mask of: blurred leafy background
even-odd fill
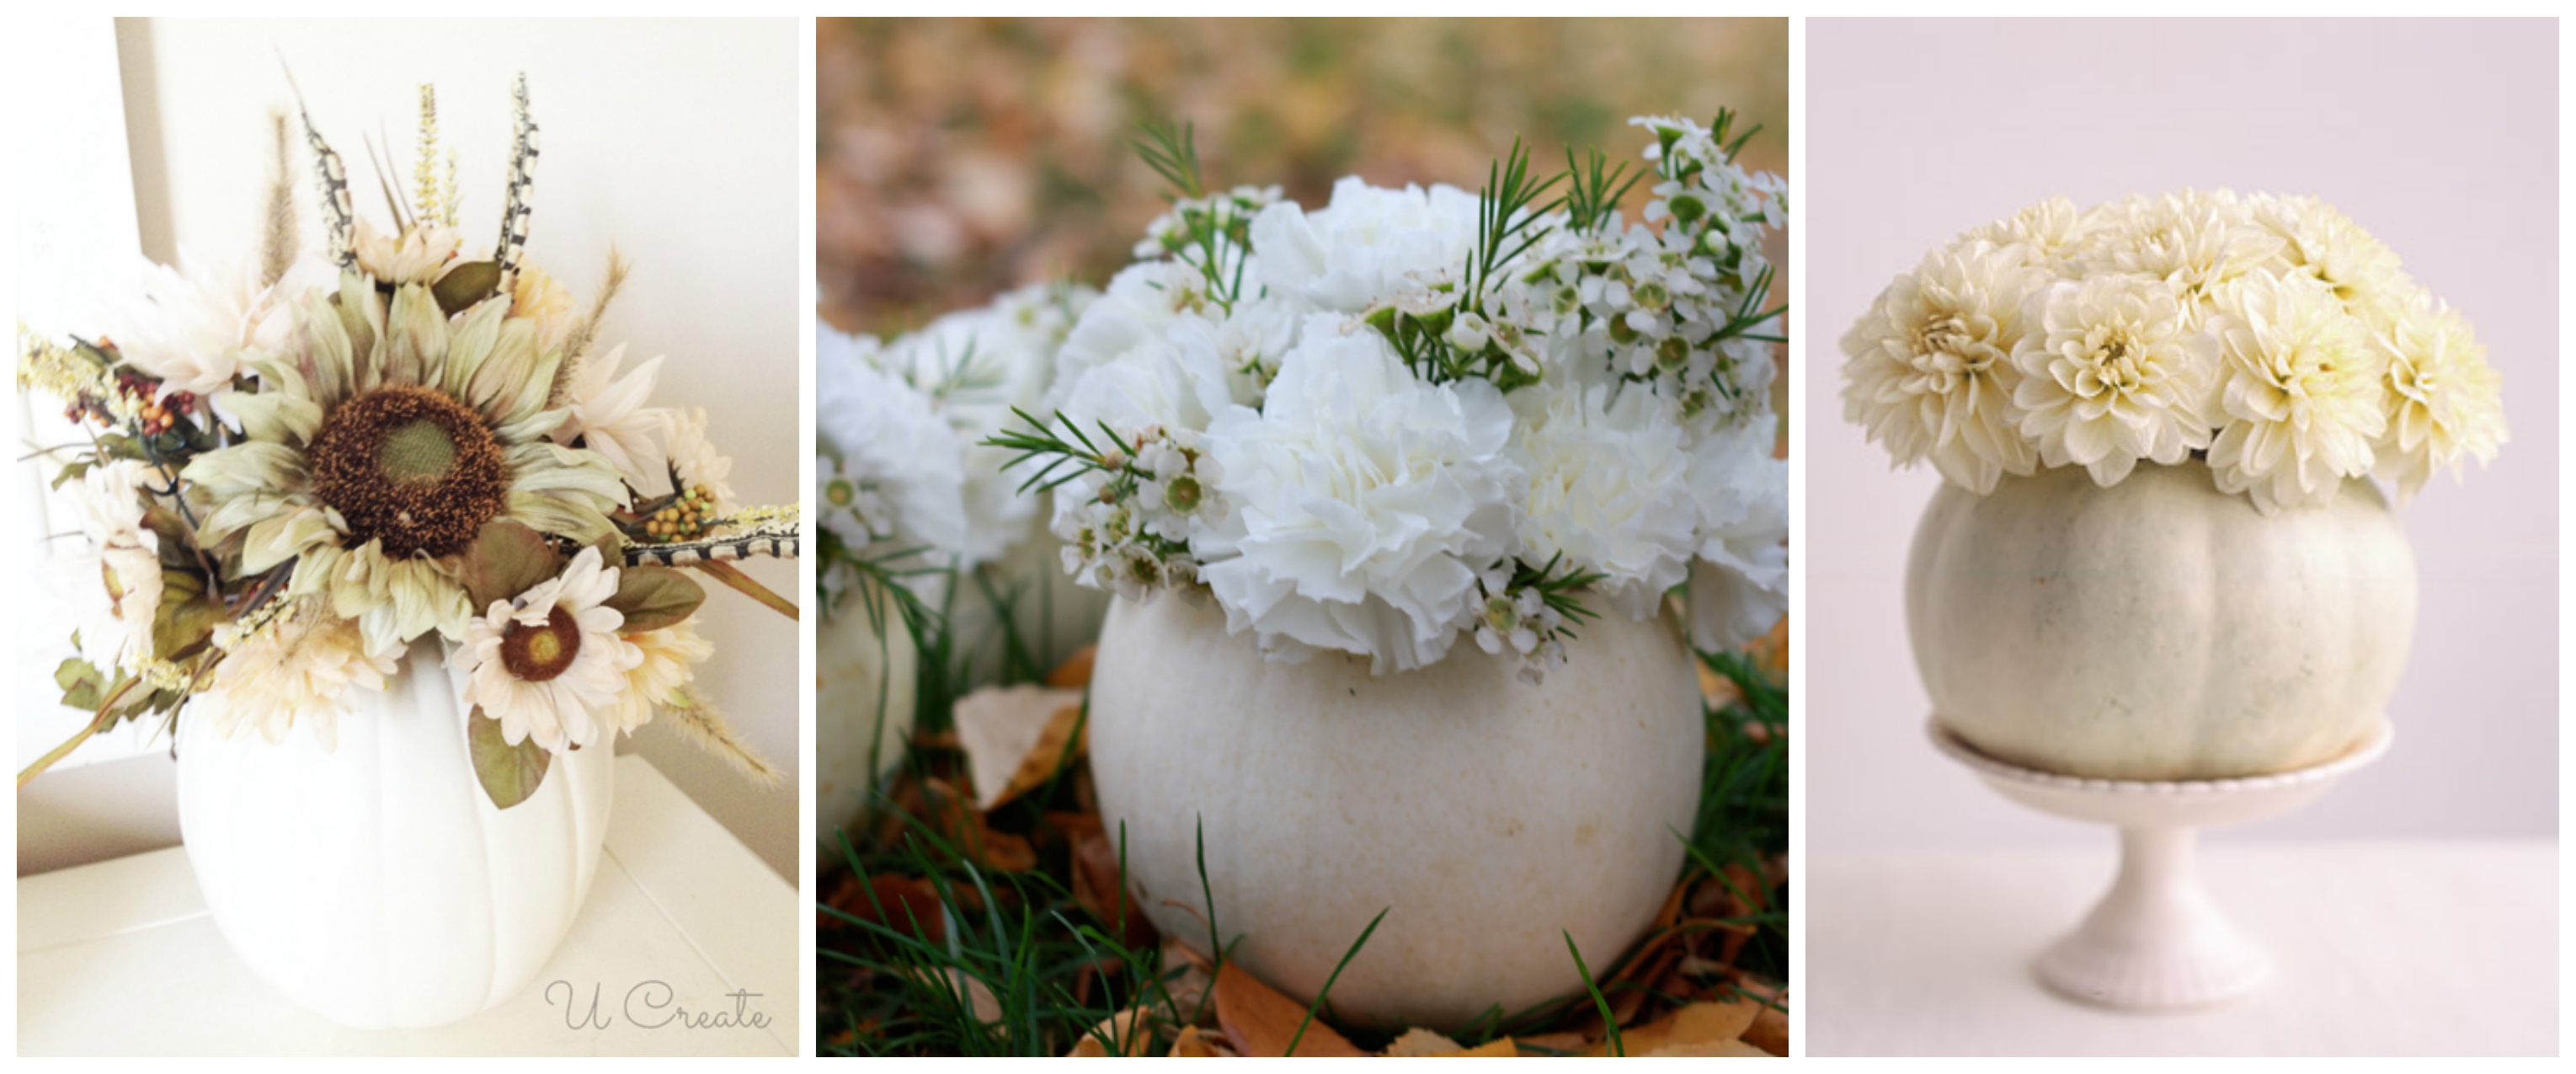
[[[1615,160],[1635,159],[1646,139],[1625,122],[1633,114],[1679,114],[1707,123],[1723,105],[1764,126],[1740,158],[1751,169],[1785,173],[1789,152],[1786,19],[1627,20],[1417,19],[1048,20],[826,19],[817,21],[817,264],[823,316],[845,329],[891,335],[1025,283],[1068,277],[1100,284],[1131,260],[1131,246],[1162,207],[1162,185],[1131,149],[1140,122],[1167,117],[1193,123],[1211,185],[1279,184],[1300,204],[1322,206],[1335,179],[1357,173],[1377,185],[1444,182],[1473,190],[1516,135],[1529,142],[1541,167],[1596,144]],[[1646,201],[1642,187],[1631,194],[1631,214]]]

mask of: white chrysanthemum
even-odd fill
[[[81,506],[81,525],[89,550],[60,561],[77,619],[76,626],[84,659],[104,672],[136,668],[155,654],[151,628],[162,601],[164,587],[157,534],[144,525],[149,467],[140,461],[126,460],[94,464],[72,488]]]
[[[1446,185],[1395,190],[1372,187],[1354,175],[1336,182],[1329,206],[1309,214],[1290,201],[1270,205],[1253,219],[1250,235],[1258,255],[1250,275],[1273,292],[1294,297],[1323,309],[1356,314],[1438,275],[1460,269],[1478,234],[1478,196]]]
[[[852,482],[852,503],[873,502],[874,509],[853,509],[871,531],[865,536],[894,549],[927,548],[918,565],[946,566],[965,546],[962,451],[956,432],[939,417],[930,398],[900,378],[877,367],[865,357],[876,352],[873,339],[847,337],[819,322],[815,409],[820,454],[839,460],[838,474]],[[853,542],[864,557],[870,539]]]
[[[1260,413],[1239,406],[1215,417],[1202,441],[1223,469],[1219,489],[1236,507],[1223,524],[1192,542],[1210,560],[1201,573],[1227,612],[1231,632],[1255,631],[1264,649],[1290,662],[1322,649],[1368,655],[1377,672],[1418,668],[1442,658],[1474,611],[1478,571],[1515,552],[1511,504],[1524,477],[1506,455],[1514,417],[1496,387],[1473,380],[1435,386],[1417,381],[1382,337],[1364,328],[1345,334],[1320,314],[1285,359]]]
[[[2284,240],[2251,222],[2247,206],[2231,192],[2189,190],[2150,197],[2134,196],[2115,207],[2103,207],[2109,218],[2098,234],[2096,250],[2084,267],[2089,275],[2110,272],[2144,275],[2165,281],[2181,292],[2195,313],[2221,289],[2284,257]]]
[[[661,412],[667,435],[666,448],[670,465],[685,485],[706,491],[712,501],[718,515],[731,514],[738,506],[728,479],[733,460],[715,449],[706,436],[707,416],[704,406],[666,409]]]
[[[1521,390],[1509,398],[1519,415],[1511,455],[1528,475],[1528,489],[1518,527],[1525,559],[1542,564],[1561,554],[1573,568],[1606,576],[1594,586],[1622,613],[1634,619],[1653,615],[1665,592],[1683,581],[1699,540],[1700,511],[1687,481],[1683,429],[1668,418],[1661,401],[1642,385],[1622,391],[1609,385],[1567,388],[1542,385]]]
[[[1694,646],[1722,652],[1739,648],[1767,634],[1787,610],[1789,572],[1787,463],[1773,455],[1777,420],[1766,414],[1756,421],[1699,439],[1689,450],[1689,486],[1700,511],[1700,546],[1689,570],[1689,608]]]
[[[698,633],[694,614],[671,627],[622,635],[641,654],[638,663],[627,672],[619,706],[600,716],[603,738],[630,732],[650,721],[655,706],[669,703],[693,678],[691,667],[712,657],[715,647]]]
[[[2320,279],[2351,309],[2358,310],[2382,304],[2402,301],[2415,288],[2402,269],[2398,256],[2339,210],[2315,197],[2258,195],[2247,200],[2250,221],[2283,240],[2280,249],[2284,266]]]
[[[217,667],[210,686],[190,701],[190,717],[208,719],[219,734],[233,739],[255,729],[268,743],[277,744],[299,723],[308,729],[326,751],[335,749],[338,717],[352,710],[351,690],[383,691],[400,669],[401,643],[371,648],[356,621],[329,614],[319,601],[308,600],[282,615],[275,625],[230,650]]]
[[[597,546],[585,547],[559,574],[510,600],[497,600],[467,626],[464,642],[449,658],[467,676],[461,699],[501,723],[504,740],[513,745],[532,740],[549,751],[594,744],[621,724],[628,675],[643,661],[643,650],[617,633],[624,616],[604,603],[616,593],[620,571],[604,565]]]
[[[1897,278],[1842,338],[1845,413],[1904,466],[1928,458],[1949,480],[1981,494],[1990,491],[2003,473],[2026,474],[2033,470],[2034,450],[2019,429],[2012,399],[2021,374],[2009,358],[2024,336],[2024,298],[2049,281],[2046,273],[2029,265],[2024,249],[1974,242],[1932,253],[1913,274]]]
[[[334,275],[325,261],[300,258],[275,286],[260,287],[260,268],[255,253],[230,262],[201,260],[182,249],[179,269],[145,261],[140,292],[111,318],[110,337],[123,358],[138,369],[163,381],[161,392],[187,391],[203,396],[228,390],[252,353],[275,353],[285,350],[294,327],[296,303],[307,289],[331,285]]]
[[[2032,251],[2034,259],[2062,277],[2073,272],[2074,263],[2091,251],[2105,225],[2106,215],[2101,209],[2081,210],[2062,195],[2024,208],[2013,216],[1970,232],[1963,240],[1982,240],[1998,246],[2023,246]]]
[[[2371,442],[2385,430],[2382,370],[2387,360],[2323,282],[2304,275],[2282,277],[2261,270],[2220,291],[2213,320],[2224,361],[2220,394],[2226,422],[2209,450],[2208,461],[2218,487],[2225,492],[2250,492],[2258,508],[2268,514],[2281,506],[2322,502],[2338,491],[2344,478],[2368,473],[2375,462]]]
[[[2035,301],[2041,314],[2013,356],[2023,375],[2014,395],[2022,431],[2035,440],[2045,466],[2084,465],[2098,485],[2107,487],[2125,478],[2140,459],[2173,466],[2209,444],[2216,341],[2194,326],[2179,293],[2164,281],[2132,276],[2103,276],[2053,286]]]
[[[2392,411],[2377,450],[2381,473],[2397,481],[2402,497],[2411,498],[2437,470],[2447,464],[2458,477],[2466,458],[2475,457],[2482,465],[2492,460],[2508,434],[2503,411],[2500,380],[2464,316],[2418,288],[2375,336],[2388,355],[2386,382]]]
[[[575,441],[608,459],[626,481],[647,497],[670,494],[666,452],[661,438],[671,417],[666,411],[648,406],[663,357],[657,356],[618,376],[625,349],[623,343],[603,354],[583,359],[566,389],[564,423],[550,435],[556,444],[572,445]]]

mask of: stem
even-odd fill
[[[21,771],[17,781],[18,788],[23,789],[29,782],[107,726],[112,726],[115,721],[109,714],[139,680],[129,676],[120,682],[102,703],[93,719],[76,734]]]
[[[800,618],[800,612],[796,604],[770,590],[725,560],[702,559],[685,565],[691,568],[702,571],[719,581],[751,597],[762,604],[793,620]]]

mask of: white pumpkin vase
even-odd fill
[[[2218,779],[2288,771],[2332,760],[2364,740],[2382,715],[2406,663],[2416,611],[2416,579],[2409,542],[2376,485],[2353,478],[2326,504],[2261,514],[2247,496],[2219,493],[2205,464],[2196,461],[2174,466],[2143,464],[2116,486],[2098,487],[2082,468],[2047,469],[2028,477],[2007,476],[1984,497],[1945,483],[1925,511],[1912,546],[1907,589],[1908,622],[1916,662],[1939,721],[1981,752],[2016,765],[2069,776],[2153,781]]]
[[[274,745],[254,734],[227,740],[199,718],[179,721],[177,791],[184,844],[212,916],[229,944],[257,974],[294,1002],[344,1025],[361,1028],[427,1027],[457,1021],[510,999],[531,983],[566,935],[592,882],[613,803],[613,752],[605,744],[557,753],[535,793],[509,810],[496,809],[478,782],[467,746],[467,712],[436,638],[416,641],[385,692],[352,691],[331,751],[302,726]]]
[[[821,864],[843,860],[839,830],[858,821],[877,778],[901,762],[915,717],[918,651],[889,593],[865,583],[816,625],[816,835]]]
[[[1197,859],[1201,835],[1216,927],[1246,970],[1304,1002],[1315,996],[1374,915],[1389,912],[1331,988],[1330,1005],[1345,1020],[1457,1028],[1497,1005],[1509,1013],[1582,989],[1565,936],[1568,932],[1596,973],[1639,938],[1678,877],[1697,805],[1705,743],[1693,663],[1673,623],[1605,616],[1582,627],[1566,662],[1536,687],[1516,679],[1517,663],[1462,642],[1434,666],[1373,676],[1366,659],[1326,653],[1299,664],[1265,662],[1250,634],[1227,634],[1225,613],[1202,592],[1183,590],[1110,607],[1090,687],[1090,749],[1102,812],[1113,839],[1123,830],[1132,891],[1164,934],[1204,949],[1210,934]]]

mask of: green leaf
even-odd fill
[[[215,627],[224,618],[225,610],[206,597],[202,579],[191,571],[165,569],[162,573],[163,598],[155,613],[152,631],[154,654],[163,659],[174,659],[179,652],[210,637]]]
[[[94,460],[82,459],[65,464],[57,474],[50,487],[60,489],[65,483],[82,479],[95,464]]]
[[[458,579],[465,587],[474,613],[480,614],[496,601],[506,601],[561,573],[564,559],[542,535],[524,524],[503,520],[488,521],[459,565]]]
[[[635,566],[620,571],[618,591],[605,602],[625,617],[619,633],[634,633],[666,628],[678,624],[696,611],[706,598],[703,588],[677,570],[665,567]]]
[[[496,808],[506,810],[528,799],[541,784],[550,766],[551,754],[530,738],[513,747],[506,742],[500,722],[485,716],[479,705],[469,714],[469,748],[478,780]]]
[[[432,294],[443,314],[452,316],[497,294],[501,276],[499,265],[490,261],[479,261],[459,265],[453,268],[432,285]]]
[[[62,704],[68,707],[94,712],[104,699],[107,683],[104,674],[84,660],[74,657],[61,662],[55,674],[55,681],[63,690]]]

